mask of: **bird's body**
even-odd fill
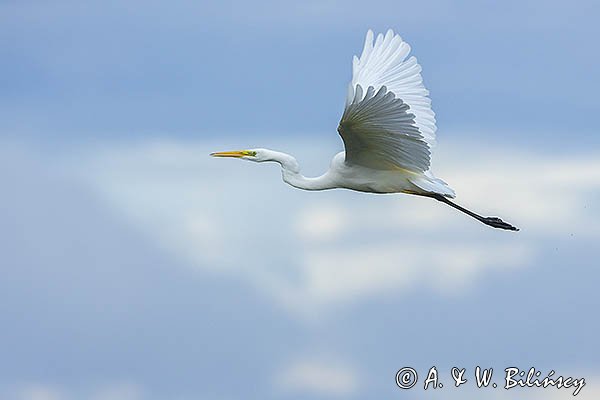
[[[416,185],[411,181],[426,183],[432,185],[438,184],[435,178],[401,169],[389,170],[379,170],[359,165],[346,164],[346,156],[344,151],[337,153],[333,158],[329,168],[323,175],[313,178],[307,178],[301,174],[299,165],[294,157],[287,154],[264,149],[257,149],[267,153],[271,160],[281,164],[283,180],[292,186],[300,189],[313,191],[342,188],[363,192],[376,193],[408,193],[412,194],[423,193],[431,193]],[[439,192],[451,196],[453,195],[440,183]]]
[[[348,89],[345,108],[338,129],[346,150],[335,155],[327,172],[316,178],[304,177],[295,158],[288,154],[266,149],[259,149],[213,153],[215,157],[234,157],[257,162],[273,161],[281,164],[284,181],[294,187],[306,190],[322,190],[342,188],[371,193],[402,193],[425,196],[444,202],[490,226],[511,230],[518,230],[496,217],[482,217],[453,203],[448,199],[456,197],[454,191],[443,181],[435,177],[430,170],[431,151],[435,144],[436,123],[428,93],[422,82],[421,69],[415,57],[407,58],[411,47],[390,29],[385,36],[380,34],[375,40],[372,31],[368,31],[361,58],[354,57],[352,80]]]
[[[341,187],[357,191],[375,193],[394,193],[407,192],[411,186],[413,190],[418,188],[411,184],[408,176],[405,171],[399,170],[379,170],[373,169],[359,165],[353,165],[345,163],[345,152],[340,152],[333,157],[329,170],[324,174],[323,181],[328,183],[329,188]]]

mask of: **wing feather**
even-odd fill
[[[345,109],[338,130],[345,144],[347,161],[374,169],[382,169],[387,170],[400,168],[416,172],[427,170],[429,166],[430,150],[419,131],[414,122],[414,115],[408,112],[409,108],[401,99],[397,98],[383,86],[376,93],[374,88],[370,86],[364,95],[362,87],[357,85],[354,92],[354,98]]]
[[[420,66],[414,56],[407,59],[410,52],[410,46],[391,30],[374,38],[373,32],[369,29],[361,56],[353,58],[353,76],[348,91],[344,113],[338,129],[346,148],[346,161],[378,169],[390,169],[401,168],[417,172],[428,171],[430,164],[431,149],[435,143],[436,122],[427,90],[423,85]]]

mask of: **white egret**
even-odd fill
[[[373,32],[369,29],[360,58],[354,57],[353,62],[352,80],[349,84],[345,107],[338,129],[346,150],[334,156],[328,171],[319,177],[311,178],[304,177],[300,172],[299,164],[293,156],[280,152],[261,148],[246,150],[211,153],[216,157],[232,157],[257,162],[273,161],[280,164],[284,181],[294,187],[306,190],[320,190],[343,188],[364,192],[379,193],[403,193],[429,197],[445,203],[490,226],[513,231],[518,229],[496,217],[482,217],[450,201],[456,194],[444,181],[435,177],[430,171],[431,151],[435,142],[436,122],[427,90],[423,85],[420,66],[414,56],[408,57],[411,47],[390,29],[385,35],[379,34],[375,40]]]

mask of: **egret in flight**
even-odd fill
[[[289,154],[262,148],[211,153],[215,157],[231,157],[257,162],[275,162],[280,164],[284,181],[294,187],[306,190],[323,190],[341,188],[373,193],[403,193],[427,197],[443,202],[489,226],[514,231],[518,229],[496,217],[483,217],[448,200],[455,197],[455,192],[442,180],[435,177],[430,170],[431,152],[435,142],[436,122],[427,90],[423,85],[420,66],[414,56],[408,57],[411,47],[391,30],[374,38],[373,32],[369,29],[361,56],[353,58],[352,79],[348,88],[344,111],[337,129],[344,143],[345,151],[338,153],[331,162],[329,170],[319,177],[311,178],[302,176],[297,160]]]

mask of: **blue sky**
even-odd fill
[[[481,398],[481,393],[458,389],[438,393],[398,390],[393,379],[396,371],[407,364],[418,368],[487,365],[499,370],[514,365],[586,378],[588,384],[577,398],[597,398],[600,391],[597,307],[600,170],[596,116],[598,112],[598,5],[593,2],[337,2],[68,2],[7,1],[0,3],[0,205],[0,273],[0,397],[21,400],[146,400],[181,399]],[[428,201],[397,196],[372,196],[344,191],[304,193],[285,186],[276,167],[207,158],[209,151],[261,146],[294,152],[309,176],[322,172],[342,144],[335,131],[341,112],[353,54],[360,52],[366,30],[395,29],[410,43],[421,64],[438,120],[438,146],[434,154],[434,172],[456,188],[459,202],[522,227],[518,234],[494,231]],[[570,391],[519,391],[525,399],[567,399]],[[487,392],[488,399],[514,398],[515,392]]]
[[[337,124],[350,71],[351,55],[359,51],[366,29],[384,30],[391,26],[410,42],[424,68],[424,78],[433,98],[441,129],[501,129],[514,137],[524,129],[561,145],[552,134],[561,129],[578,130],[583,140],[591,143],[589,117],[598,111],[595,95],[598,91],[597,66],[599,55],[593,50],[597,29],[598,5],[594,2],[420,2],[416,3],[309,1],[300,4],[280,2],[108,2],[3,2],[0,16],[2,24],[2,130],[18,135],[25,132],[35,135],[66,136],[75,141],[100,136],[136,137],[166,132],[195,137],[252,133],[295,134],[328,131]]]

